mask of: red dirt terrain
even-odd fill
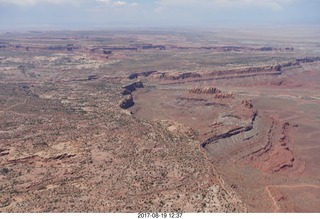
[[[256,33],[249,36],[242,32],[235,38],[209,32],[203,33],[202,37],[190,35],[186,36],[184,32],[131,33],[112,32],[52,32],[0,34],[0,212],[269,212],[319,212],[320,200],[320,145],[320,55],[313,37],[273,39]],[[218,41],[212,41],[212,37],[218,37]]]
[[[310,147],[309,151],[300,152],[301,137],[305,133],[310,139],[303,143],[303,147],[314,145],[312,139],[319,135],[306,134],[304,130],[307,117],[299,117],[300,121],[283,116],[287,111],[296,109],[286,109],[285,102],[277,107],[272,101],[272,97],[264,97],[264,104],[271,103],[267,106],[261,106],[262,102],[258,96],[248,101],[238,94],[235,88],[224,86],[227,92],[223,92],[216,87],[207,87],[210,82],[206,83],[204,87],[188,88],[195,82],[186,80],[181,82],[173,88],[169,88],[166,84],[163,89],[144,89],[134,93],[134,99],[137,104],[131,111],[138,117],[151,120],[173,120],[192,128],[195,132],[201,148],[207,153],[210,160],[223,175],[222,177],[227,181],[230,187],[237,191],[244,202],[248,204],[249,210],[258,211],[295,212],[317,212],[320,201],[318,193],[319,179],[313,177],[319,175],[318,169],[314,165],[318,162],[316,150],[320,147],[315,146]],[[273,89],[268,95],[284,89],[283,98],[287,97],[285,93],[290,93],[294,84],[300,83],[299,90],[309,86],[317,86],[312,82],[318,78],[307,81],[297,80],[304,72],[300,72],[290,78],[273,79],[272,85],[267,82],[258,84],[263,89],[259,90],[258,85],[251,87],[248,93],[252,90],[261,94],[270,86],[279,87],[278,91]],[[299,201],[305,200],[304,193],[308,193],[308,188],[314,189],[307,202],[312,204],[299,205]],[[275,191],[286,193],[286,198],[279,200],[274,196]],[[235,83],[231,77],[223,79],[224,85]],[[241,92],[247,89],[245,84],[241,83],[240,88]],[[294,196],[295,192],[301,194],[300,198]],[[286,77],[288,69],[281,73]],[[314,129],[314,133],[318,133],[319,127]],[[313,64],[301,68],[310,68]],[[304,154],[308,156],[309,160],[305,159]],[[255,107],[256,102],[260,105],[259,107]],[[276,183],[271,185],[267,184],[272,182]],[[280,80],[279,84],[273,85]],[[168,84],[172,85],[169,80]]]

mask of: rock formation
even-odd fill
[[[306,58],[296,59],[297,62],[304,63],[310,63],[311,62],[320,61],[320,57],[304,57]]]
[[[170,80],[176,80],[183,79],[192,78],[196,78],[201,77],[201,75],[196,73],[180,73],[175,75],[173,74],[168,74],[164,75],[163,79]]]
[[[144,77],[148,77],[148,76],[157,72],[158,71],[145,71],[147,72],[135,73],[131,74],[128,78],[132,80],[133,79],[135,79],[142,76]]]
[[[123,109],[127,109],[133,106],[134,104],[133,98],[131,94],[127,96],[122,100],[121,99],[119,106]]]
[[[271,65],[273,66],[267,65],[269,66],[263,66],[251,67],[241,68],[222,70],[217,70],[213,71],[207,75],[214,76],[224,75],[233,74],[238,74],[251,73],[255,73],[274,72],[281,72],[282,70],[281,65]]]
[[[208,87],[206,88],[194,88],[190,90],[189,89],[189,93],[200,94],[217,94],[221,93],[221,90],[218,89],[213,87]]]
[[[253,107],[251,100],[244,100],[243,99],[242,104],[245,108],[252,109]]]
[[[133,106],[134,104],[132,93],[133,92],[138,88],[143,88],[144,86],[142,82],[140,81],[138,81],[136,82],[123,87],[123,89],[121,93],[124,97],[125,98],[121,100],[119,106],[123,109],[127,109]]]
[[[130,94],[138,88],[143,88],[144,86],[142,82],[140,81],[138,81],[123,87],[123,89],[121,93],[123,95],[128,95]]]
[[[212,87],[208,87],[206,88],[194,88],[190,90],[189,91],[190,94],[208,94],[215,95],[214,97],[218,99],[234,98],[234,94],[231,92],[227,93],[223,93],[222,91],[217,88]]]

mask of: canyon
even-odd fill
[[[301,35],[289,37],[285,30],[267,36],[259,32],[248,32],[240,30],[232,36],[224,29],[197,33],[181,31],[85,31],[4,33],[0,34],[0,212],[315,212],[319,213],[320,197],[319,143],[320,139],[320,51],[317,47],[318,40],[317,35],[310,31],[308,37]]]

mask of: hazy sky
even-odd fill
[[[33,29],[39,27],[83,28],[131,26],[177,26],[200,25],[204,26],[211,25],[233,25],[248,24],[252,25],[269,24],[320,24],[320,0],[0,0],[0,29],[28,28]]]

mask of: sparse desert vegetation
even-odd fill
[[[287,37],[290,29],[267,34],[238,30],[237,35],[230,35],[229,30],[220,29],[213,32],[209,30],[194,34],[192,30],[170,31],[165,30],[135,31],[89,31],[4,33],[0,35],[0,212],[247,212],[318,212],[320,188],[319,156],[320,128],[320,52],[316,34]]]

